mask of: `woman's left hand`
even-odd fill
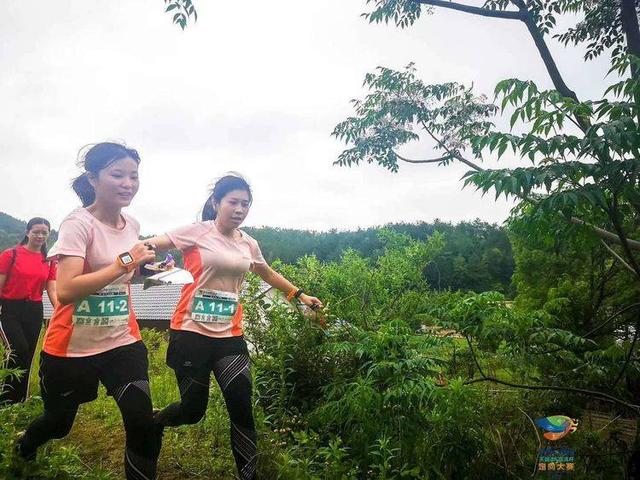
[[[301,294],[303,295],[300,295],[299,300],[303,302],[303,303],[314,311],[323,308],[323,304],[322,303],[318,298],[314,297],[305,294]]]

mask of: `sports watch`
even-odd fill
[[[136,268],[133,257],[129,252],[125,252],[118,255],[116,259],[116,263],[120,266],[124,267],[129,273]]]

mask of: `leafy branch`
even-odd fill
[[[192,0],[164,0],[165,6],[166,4],[165,12],[173,12],[173,23],[180,26],[183,31],[186,27],[189,19],[193,19],[194,23],[198,20],[198,15]]]
[[[465,338],[469,347],[472,358],[481,377],[463,382],[467,385],[482,382],[490,382],[516,388],[540,391],[558,391],[583,395],[608,401],[624,407],[640,415],[640,405],[633,404],[626,402],[606,393],[586,389],[551,385],[532,385],[522,384],[501,380],[491,376],[486,375],[479,362],[471,341],[470,337],[465,334]]]

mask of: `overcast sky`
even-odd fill
[[[352,113],[349,100],[363,95],[362,77],[379,65],[400,69],[412,60],[424,82],[458,81],[475,84],[478,92],[491,93],[497,80],[513,77],[533,80],[548,88],[547,74],[521,22],[487,19],[441,10],[405,30],[366,23],[359,15],[368,9],[364,0],[301,0],[249,1],[196,0],[200,20],[182,32],[164,12],[163,1],[66,0],[57,2],[24,0],[3,3],[0,27],[0,210],[25,220],[35,215],[49,217],[55,226],[79,203],[68,183],[78,172],[75,163],[80,146],[104,140],[122,140],[142,154],[140,190],[128,211],[140,220],[143,233],[155,233],[195,220],[212,181],[229,169],[244,173],[254,188],[254,204],[246,224],[322,230],[331,228],[350,229],[393,222],[441,219],[455,222],[477,218],[500,223],[507,217],[510,205],[465,188],[458,181],[467,168],[403,165],[397,175],[372,165],[350,168],[332,166],[344,145],[329,135],[335,125]],[[583,65],[581,52],[552,44],[561,71],[580,98],[597,97],[604,89],[605,62]],[[417,157],[429,157],[429,150],[418,144],[404,151]]]

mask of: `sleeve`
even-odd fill
[[[52,259],[60,255],[74,256],[86,258],[86,252],[90,237],[89,232],[90,226],[85,222],[77,218],[69,218],[61,224],[57,240],[49,252],[48,258]]]
[[[250,249],[251,253],[251,270],[253,270],[256,264],[265,264],[267,263],[263,256],[258,243],[254,238],[247,235]]]
[[[6,275],[9,271],[11,263],[12,253],[11,249],[8,249],[3,251],[0,255],[0,274]]]
[[[56,280],[57,276],[57,261],[58,260],[54,259],[50,261],[49,274],[47,280],[48,281]]]
[[[130,215],[126,214],[123,214],[127,222],[131,224],[131,225],[135,231],[138,238],[140,238],[140,223],[135,218]]]
[[[167,232],[166,234],[176,247],[178,249],[182,251],[186,250],[196,245],[197,240],[205,233],[207,229],[206,226],[201,223],[195,223],[186,225]]]

